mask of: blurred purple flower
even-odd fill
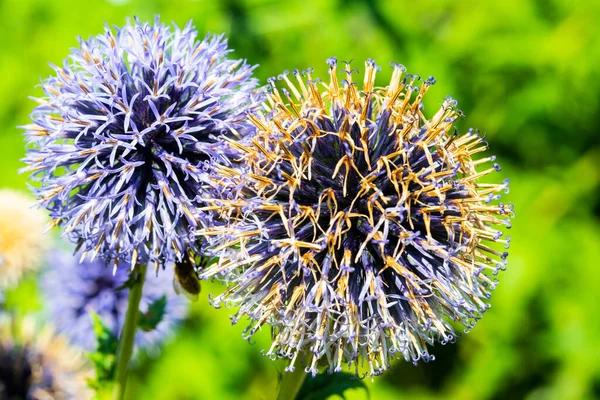
[[[120,336],[126,313],[129,288],[119,289],[128,279],[129,274],[128,267],[118,268],[114,276],[111,269],[99,260],[79,262],[77,257],[72,255],[69,251],[57,249],[48,253],[47,261],[48,267],[41,277],[41,288],[46,299],[45,303],[48,311],[57,330],[70,338],[73,343],[87,350],[94,350],[96,341],[89,311],[95,312],[116,336]],[[173,288],[173,268],[166,268],[164,272],[157,275],[149,269],[143,289],[140,311],[146,314],[149,306],[163,297],[166,296],[166,306],[164,314],[155,329],[149,331],[137,330],[135,343],[138,348],[154,349],[166,339],[182,319],[186,316],[189,302],[185,297],[176,295]]]
[[[24,160],[28,165],[25,169],[38,184],[33,190],[56,224],[63,226],[68,237],[82,247],[84,255],[93,260],[97,255],[116,264],[156,263],[156,267],[172,261],[180,261],[187,251],[194,248],[192,232],[206,222],[206,216],[198,210],[200,199],[211,182],[211,165],[215,160],[230,166],[231,156],[223,140],[242,138],[254,130],[244,120],[245,113],[253,103],[252,93],[258,83],[252,76],[253,67],[240,60],[227,59],[229,49],[223,36],[207,36],[199,42],[191,23],[182,29],[161,24],[157,18],[154,24],[135,21],[113,31],[107,27],[104,34],[80,42],[61,67],[53,66],[57,74],[41,82],[45,94],[31,115],[33,123],[24,127],[28,141],[33,145]]]

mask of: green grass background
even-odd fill
[[[225,0],[221,1],[95,1],[1,0],[0,9],[0,186],[26,190],[25,177],[17,173],[24,150],[22,132],[15,126],[28,123],[28,115],[35,104],[27,96],[40,96],[39,81],[53,73],[46,63],[60,64],[77,42],[76,37],[102,33],[104,21],[121,26],[128,15],[150,20],[157,14],[182,26],[191,18],[202,36],[206,31],[228,34],[235,55],[261,65],[256,73],[262,82],[286,69],[315,67],[315,76],[326,76],[325,58],[334,55],[343,60],[355,58],[355,66],[363,70],[363,61],[370,56],[383,66],[377,82],[382,85],[391,76],[390,61],[406,64],[409,72],[435,76],[438,82],[426,95],[426,111],[433,113],[446,95],[452,94],[468,117],[457,125],[463,131],[474,126],[486,132],[492,150],[503,167],[502,176],[511,178],[510,200],[516,207],[508,271],[503,272],[490,309],[476,328],[455,345],[434,347],[437,361],[417,367],[400,361],[383,376],[367,380],[372,399],[600,399],[600,246],[600,189],[600,2],[595,0],[397,1],[326,0],[318,1]],[[208,285],[186,321],[173,339],[161,349],[161,356],[143,357],[134,370],[129,392],[131,399],[256,399],[273,397],[277,372],[275,364],[259,354],[269,341],[266,330],[252,346],[240,338],[242,326],[231,327],[228,318],[231,311],[213,309],[207,305],[207,294],[219,289]],[[23,310],[42,306],[35,299],[35,282],[25,282],[14,301]],[[364,390],[347,391],[348,399],[366,399]]]

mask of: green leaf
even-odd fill
[[[114,291],[119,291],[127,289],[130,289],[135,286],[139,282],[141,278],[139,273],[138,268],[135,269],[131,271],[130,272],[128,278],[122,285],[114,289]]]
[[[305,380],[295,400],[322,400],[334,395],[338,396],[345,400],[344,392],[349,389],[353,389],[360,388],[366,391],[367,398],[370,398],[369,391],[363,380],[353,374],[347,373],[338,373],[332,374],[322,373],[314,377],[308,376]]]
[[[141,330],[146,331],[150,331],[155,329],[162,319],[165,313],[167,300],[165,294],[161,297],[150,304],[146,313],[140,313],[139,317],[138,326]]]
[[[131,288],[136,282],[137,277],[136,276],[134,273],[130,273],[127,280],[121,285],[113,290],[115,291],[115,292],[127,289],[127,290]]]
[[[88,353],[88,357],[92,362],[96,371],[96,379],[92,379],[88,380],[89,386],[97,390],[103,387],[105,383],[113,380],[114,378],[116,363],[116,354],[118,346],[118,339],[114,333],[106,326],[97,313],[89,311],[90,317],[92,318],[93,328],[97,343],[96,351]]]

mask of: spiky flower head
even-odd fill
[[[0,192],[0,290],[15,285],[25,273],[36,270],[40,265],[48,239],[44,235],[46,216],[39,210],[32,208],[35,200],[20,192],[3,188]]]
[[[431,77],[418,86],[419,76],[403,75],[404,67],[393,63],[393,75],[388,87],[374,87],[377,65],[368,59],[361,91],[347,62],[344,81],[338,81],[336,58],[328,59],[330,80],[326,85],[311,77],[311,71],[280,76],[288,88],[279,89],[272,79],[273,90],[264,106],[267,111],[250,117],[258,132],[252,146],[237,146],[244,154],[251,171],[244,175],[222,168],[224,192],[240,190],[238,197],[210,200],[213,209],[220,210],[225,223],[199,232],[209,241],[206,250],[221,258],[202,273],[203,278],[218,277],[229,284],[229,290],[217,297],[215,303],[240,306],[232,322],[246,316],[252,321],[245,332],[249,338],[265,324],[273,326],[273,342],[266,355],[291,358],[288,370],[293,370],[301,353],[308,373],[316,374],[319,366],[327,366],[328,372],[341,371],[343,364],[366,365],[366,374],[378,374],[390,366],[390,359],[402,356],[414,362],[432,359],[427,347],[437,341],[446,343],[454,340],[461,325],[468,331],[488,307],[487,300],[497,281],[492,275],[505,268],[506,253],[497,248],[510,242],[497,227],[508,227],[512,207],[497,202],[500,191],[506,191],[508,183],[480,183],[480,179],[500,169],[490,157],[478,157],[488,146],[481,136],[470,130],[466,135],[457,135],[451,126],[460,114],[453,99],[448,98],[429,120],[423,113],[422,98],[435,80]]]
[[[92,399],[92,393],[88,387],[86,379],[91,378],[93,373],[85,358],[81,352],[70,347],[65,337],[55,334],[50,326],[40,326],[30,319],[19,321],[5,315],[0,315],[0,399],[52,399],[61,400]]]
[[[25,159],[26,169],[39,184],[34,190],[42,205],[48,209],[55,224],[62,225],[70,238],[81,245],[92,259],[99,254],[116,265],[122,260],[132,264],[139,263],[160,265],[173,260],[180,260],[193,245],[190,235],[203,221],[204,215],[197,213],[198,198],[205,190],[210,174],[210,166],[215,160],[228,165],[229,157],[221,139],[245,136],[250,130],[243,117],[249,106],[256,80],[251,77],[253,68],[241,60],[229,60],[227,42],[223,36],[207,36],[200,42],[190,22],[184,29],[162,25],[157,18],[154,24],[135,21],[113,31],[107,27],[104,34],[80,42],[61,67],[54,67],[56,74],[41,83],[45,94],[31,115],[33,124],[25,126],[27,138],[33,145]]]
[[[128,280],[128,268],[117,268],[115,274],[100,260],[78,262],[78,257],[68,250],[56,249],[48,253],[47,262],[48,269],[41,276],[41,288],[46,300],[48,314],[59,332],[69,337],[72,342],[86,350],[94,350],[96,342],[90,311],[96,313],[117,338],[121,333],[127,309],[129,289],[125,285]],[[154,271],[148,270],[140,304],[140,313],[150,314],[152,306],[162,301],[166,301],[160,321],[156,326],[149,330],[137,329],[135,340],[136,347],[152,351],[171,334],[182,319],[187,315],[188,301],[182,296],[178,296],[173,290],[173,267],[157,275]]]

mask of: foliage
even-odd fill
[[[313,400],[326,399],[332,396],[338,396],[345,400],[347,399],[343,392],[350,389],[363,389],[368,397],[369,391],[363,380],[361,380],[353,374],[347,373],[343,373],[327,374],[323,373],[313,377],[307,377],[302,386],[295,400]]]
[[[138,323],[138,327],[144,331],[150,331],[156,328],[161,321],[164,315],[166,310],[167,300],[166,296],[162,296],[154,301],[148,306],[148,310],[144,313],[140,313]]]
[[[114,379],[116,364],[116,354],[118,346],[118,339],[95,312],[89,312],[93,322],[94,331],[97,341],[97,346],[96,351],[88,353],[88,355],[94,366],[96,371],[96,375],[95,379],[88,382],[90,386],[95,389],[102,389],[106,384]]]

